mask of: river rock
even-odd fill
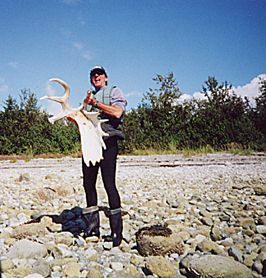
[[[162,256],[168,254],[175,253],[182,254],[184,251],[184,246],[181,238],[176,236],[176,234],[172,234],[172,231],[168,228],[164,226],[152,226],[150,227],[145,227],[139,230],[136,234],[137,247],[140,254],[144,256],[157,255]]]
[[[155,274],[159,277],[164,278],[173,278],[177,277],[177,269],[167,260],[163,257],[159,256],[151,256],[147,258],[145,266],[150,273]]]
[[[14,268],[15,266],[12,260],[10,259],[4,259],[6,260],[1,260],[1,272],[7,272],[9,270]]]
[[[70,263],[66,265],[63,268],[63,273],[65,276],[66,277],[80,277],[81,273],[80,271],[81,269],[81,265],[78,263]]]
[[[250,254],[244,255],[244,259],[243,262],[247,267],[251,268],[253,264],[255,259],[256,259],[257,255],[256,253],[252,253]]]
[[[86,278],[104,278],[104,275],[100,270],[96,269],[89,269],[87,273]]]
[[[262,184],[261,184],[254,187],[255,194],[260,195],[266,196],[266,183]]]
[[[259,224],[264,225],[266,225],[266,216],[262,216],[261,218],[260,216],[259,223]]]
[[[253,218],[245,218],[247,217],[243,218],[244,217],[240,218],[239,219],[239,225],[244,228],[249,229],[247,228],[251,228],[255,226],[255,223]]]
[[[213,225],[211,229],[211,231],[210,236],[213,241],[218,241],[222,239],[222,234],[221,230],[218,226],[214,225]]]
[[[42,217],[40,223],[44,225],[50,232],[60,232],[62,229],[62,225],[60,224],[56,224],[58,223],[53,222],[52,218],[47,216],[43,216],[45,217]]]
[[[120,262],[111,262],[110,266],[113,270],[118,271],[124,270],[123,269],[124,267],[122,263]]]
[[[23,173],[21,174],[20,174],[19,178],[16,180],[19,182],[24,182],[22,181],[29,182],[30,180],[30,174],[28,173]]]
[[[116,277],[123,278],[143,278],[145,277],[144,274],[140,273],[134,266],[128,266],[123,269],[124,270],[118,271],[114,271],[107,276],[109,278],[118,278]],[[98,278],[96,275],[94,278]]]
[[[217,255],[203,255],[203,256],[191,260],[186,270],[188,276],[192,274],[192,277],[201,277],[224,278],[234,278],[238,277],[245,278],[252,278],[252,274],[251,270],[244,265],[238,262],[231,258]]]
[[[204,240],[198,243],[196,249],[201,251],[204,252],[212,252],[213,254],[226,255],[226,254],[222,247],[217,244],[217,243],[212,241],[208,239],[204,239]]]
[[[54,189],[53,189],[49,187],[44,187],[46,188],[43,188],[39,190],[35,193],[36,196],[41,202],[46,201],[50,201],[58,197]]]
[[[74,190],[73,186],[69,185],[61,185],[63,186],[58,186],[54,187],[55,192],[59,195],[58,196],[64,197],[69,196],[73,194],[74,194],[75,190]]]
[[[73,235],[69,232],[60,232],[55,235],[55,240],[56,244],[63,244],[67,246],[69,246],[73,244],[74,240]]]
[[[259,260],[255,260],[252,266],[252,269],[258,273],[261,274],[263,273],[263,267],[264,269],[263,263]],[[263,277],[265,277],[264,275]]]
[[[31,266],[27,264],[28,265],[20,265],[18,266],[8,270],[5,274],[8,278],[18,277],[22,277],[24,278],[26,276],[31,274],[32,272],[32,268]]]
[[[125,278],[129,278],[127,277],[134,278],[144,278],[144,275],[138,271],[138,270],[135,266],[129,265],[131,266],[126,266],[123,271],[125,275]]]
[[[260,234],[266,235],[266,225],[257,225],[256,227],[256,231]]]
[[[243,262],[243,252],[237,248],[235,247],[230,247],[228,250],[228,254],[233,257],[236,261]]]
[[[211,218],[206,217],[202,217],[200,220],[204,225],[211,226],[213,225],[213,222]]]
[[[7,257],[10,258],[41,258],[47,255],[47,249],[45,245],[35,242],[25,239],[23,239],[18,241],[12,246],[7,254]]]
[[[33,264],[33,268],[32,269],[33,273],[37,273],[43,277],[49,277],[51,272],[50,266],[48,262],[47,263],[44,259],[40,259],[38,260]]]
[[[42,236],[48,233],[46,226],[41,223],[33,223],[31,224],[27,224],[21,225],[15,228],[12,234],[12,237],[19,239],[21,239],[33,236]]]

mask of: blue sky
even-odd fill
[[[150,88],[155,88],[156,84],[152,79],[157,73],[165,75],[172,71],[180,88],[187,98],[200,90],[209,76],[215,76],[220,82],[228,81],[241,93],[249,92],[250,96],[255,96],[257,76],[266,74],[266,61],[265,57],[266,45],[266,0],[98,0],[0,0],[0,109],[9,94],[18,99],[21,89],[28,88],[39,97],[47,94],[47,81],[53,77],[60,77],[71,86],[71,105],[76,108],[82,101],[87,90],[90,86],[88,79],[88,70],[95,65],[104,65],[109,75],[109,83],[121,87],[128,99],[128,107],[136,107],[145,92]],[[52,85],[53,94],[59,95],[63,92],[59,86]],[[52,109],[46,100],[38,103],[48,109]]]

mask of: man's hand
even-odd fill
[[[83,104],[85,108],[87,104],[88,105],[96,106],[97,101],[93,96],[92,92],[90,91],[88,91],[83,103]]]

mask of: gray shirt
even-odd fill
[[[124,112],[127,104],[127,101],[124,95],[122,90],[118,87],[114,87],[111,92],[111,99],[110,103],[111,105],[115,105],[121,107]]]

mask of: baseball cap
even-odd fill
[[[101,66],[94,66],[90,71],[90,78],[95,74],[103,74],[107,77],[108,77],[106,72],[104,68]]]

